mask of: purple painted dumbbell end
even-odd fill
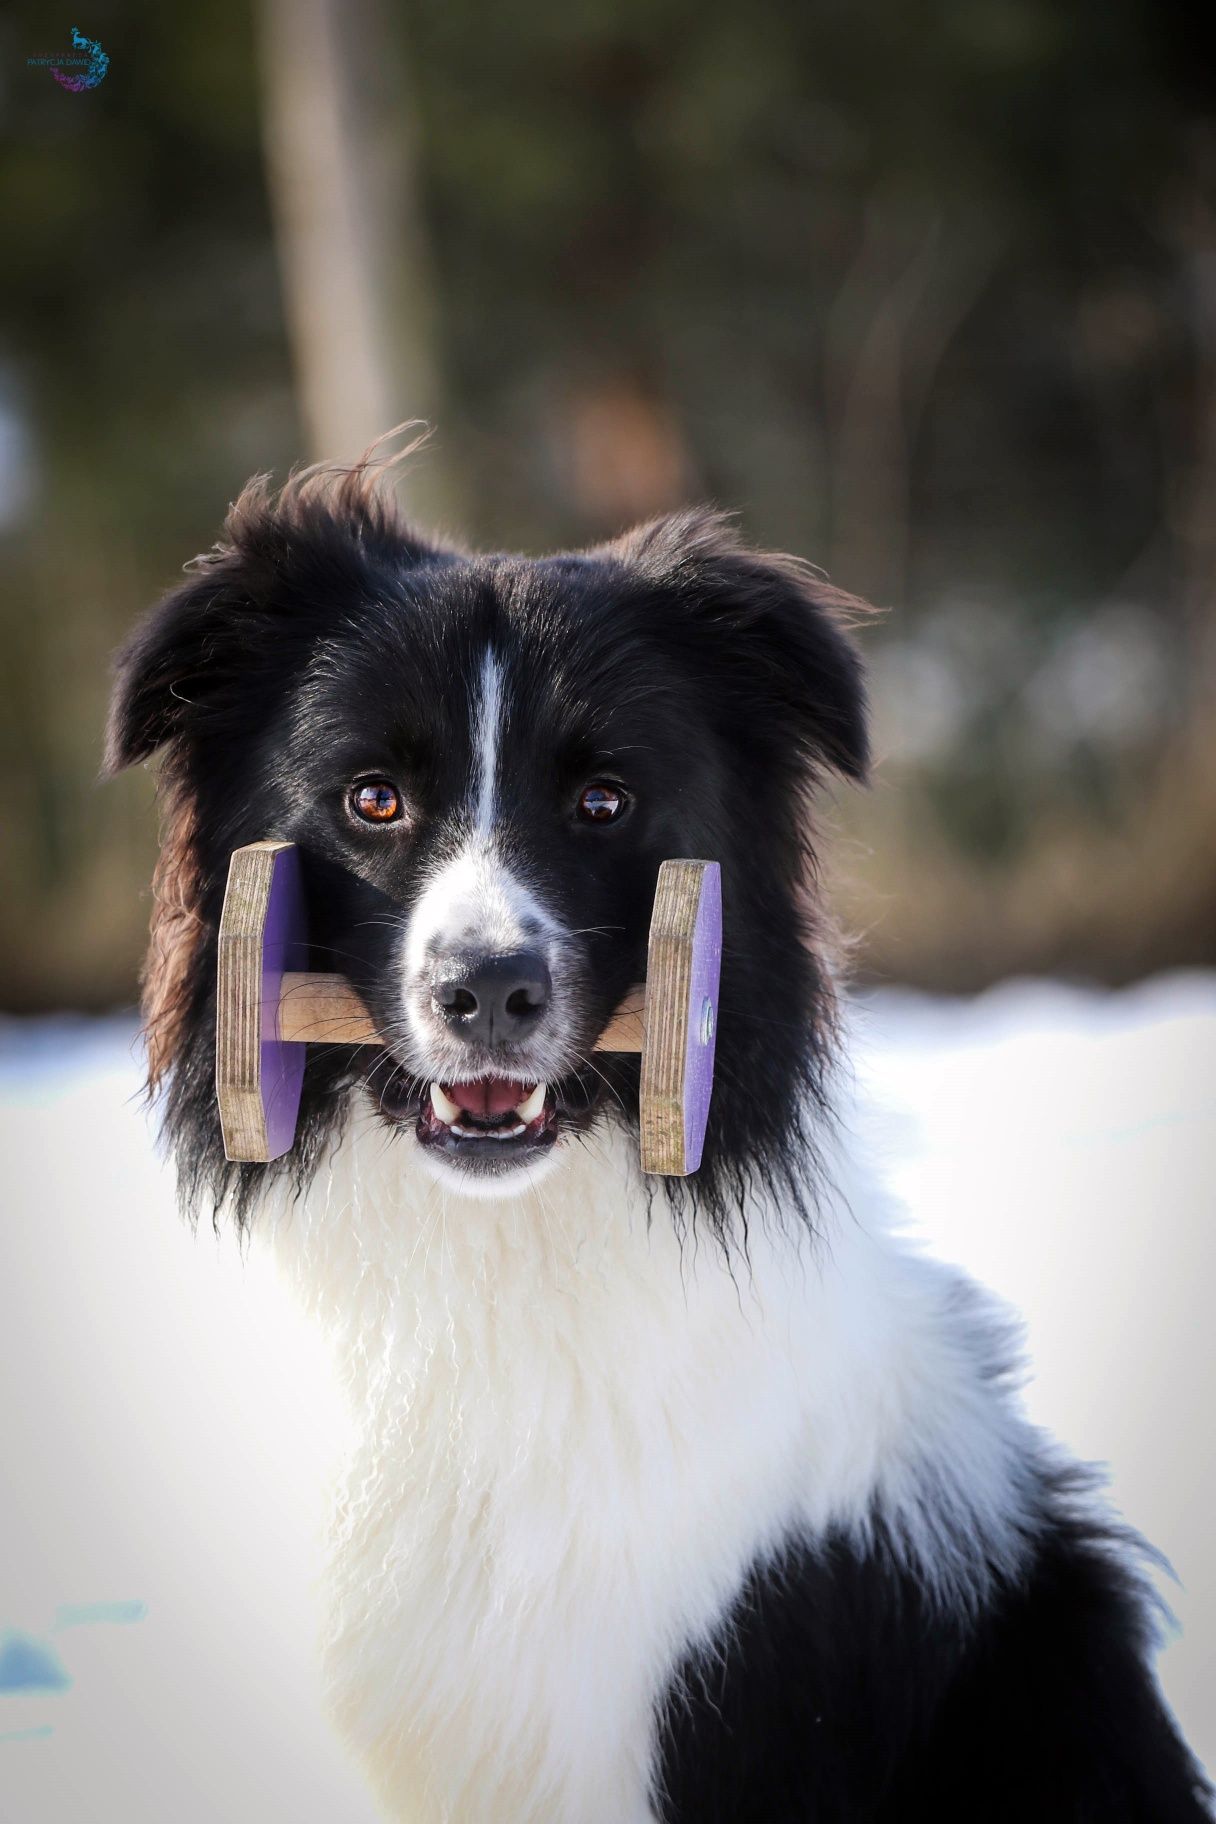
[[[685,1174],[694,1173],[700,1166],[713,1086],[722,946],[721,870],[716,862],[705,867],[693,937],[684,1096]]]
[[[307,942],[307,924],[298,851],[294,846],[283,848],[275,854],[262,943],[260,1083],[270,1160],[281,1156],[293,1147],[304,1073],[306,1046],[279,1041],[278,1015],[283,973],[304,967]]]

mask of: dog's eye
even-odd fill
[[[366,822],[374,824],[383,824],[398,821],[402,814],[402,802],[396,787],[389,781],[381,779],[363,782],[352,788],[349,797],[350,807],[357,817]]]
[[[583,788],[578,801],[578,814],[581,820],[599,824],[606,824],[618,820],[627,807],[629,800],[623,788],[606,782],[594,782]]]

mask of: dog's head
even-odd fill
[[[165,828],[144,994],[153,1081],[169,1075],[168,1122],[191,1195],[205,1185],[247,1207],[266,1171],[311,1171],[353,1098],[365,1097],[406,1144],[403,1170],[424,1163],[452,1186],[501,1195],[525,1186],[601,1119],[637,1122],[638,1060],[592,1052],[617,1003],[642,976],[657,870],[667,856],[713,857],[723,865],[725,935],[715,1102],[698,1193],[719,1214],[756,1165],[781,1155],[817,1078],[830,1002],[808,888],[807,791],[826,768],[860,778],[867,762],[860,662],[841,620],[842,599],[796,561],[747,551],[718,514],[681,512],[587,552],[541,559],[465,555],[425,542],[400,524],[368,467],[297,477],[277,496],[255,483],[235,503],[220,542],[136,632],[119,655],[106,758],[112,771],[164,750]],[[300,845],[316,967],[341,971],[359,988],[387,1041],[386,1049],[311,1048],[295,1160],[268,1167],[225,1167],[213,1092],[215,943],[231,849],[269,835]]]

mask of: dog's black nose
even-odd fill
[[[552,986],[549,968],[539,952],[529,950],[495,955],[460,953],[439,958],[433,968],[431,993],[435,1008],[454,1033],[471,1042],[490,1047],[522,1039],[532,1031],[549,1002]]]

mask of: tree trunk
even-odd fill
[[[418,197],[412,113],[395,32],[379,0],[259,0],[259,47],[268,184],[303,428],[310,458],[346,461],[358,456],[375,438],[403,421],[435,422],[441,398],[433,331],[432,284]],[[439,457],[433,449],[416,463],[406,484],[410,507],[425,518],[451,512],[455,503]]]

